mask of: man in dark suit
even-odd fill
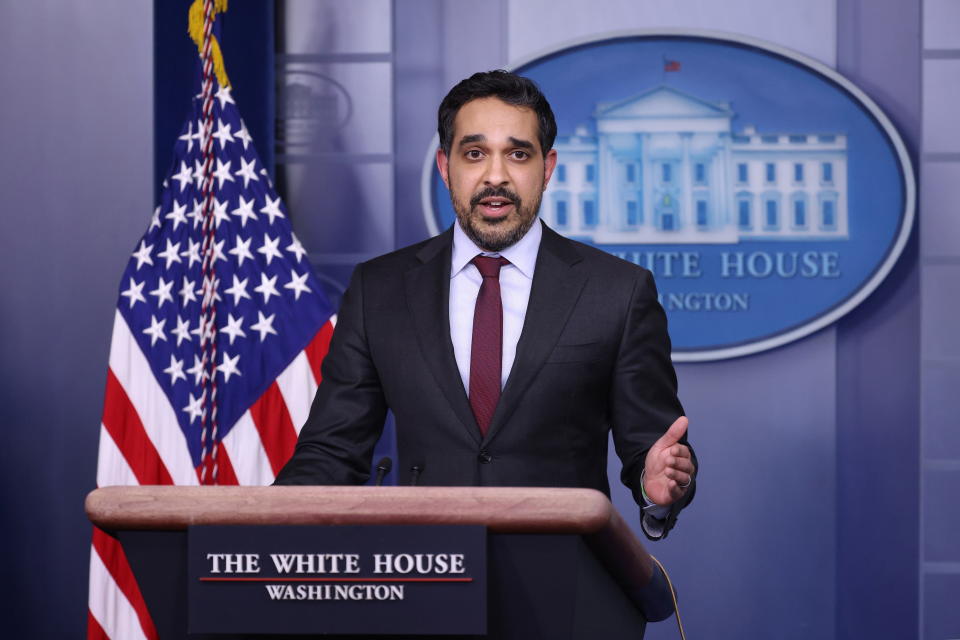
[[[664,536],[693,495],[696,460],[686,440],[687,422],[677,396],[665,319],[650,272],[596,249],[561,237],[537,220],[541,197],[557,162],[555,118],[545,97],[530,80],[502,71],[475,74],[454,87],[440,105],[438,167],[451,195],[458,223],[437,237],[359,265],[345,294],[330,347],[322,368],[322,382],[292,458],[277,477],[277,484],[359,484],[369,479],[372,453],[389,407],[396,417],[401,483],[409,483],[413,475],[423,485],[590,487],[608,494],[607,445],[610,430],[623,467],[621,476],[643,510],[643,529],[652,539]]]

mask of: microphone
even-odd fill
[[[383,457],[378,463],[376,467],[376,477],[375,486],[381,486],[385,476],[392,470],[392,461],[390,457]]]
[[[425,466],[423,462],[419,462],[410,467],[411,475],[410,486],[417,486],[419,478],[424,469]]]

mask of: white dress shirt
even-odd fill
[[[474,311],[482,279],[478,269],[471,262],[479,253],[488,256],[502,256],[511,263],[502,267],[500,273],[501,297],[503,312],[501,388],[505,385],[513,364],[528,305],[536,261],[542,236],[542,226],[538,219],[518,242],[498,253],[484,252],[467,236],[458,223],[454,225],[449,304],[449,315],[451,338],[457,364],[465,390],[469,390],[469,380]]]

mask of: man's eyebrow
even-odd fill
[[[470,134],[462,137],[459,142],[459,146],[463,146],[468,145],[473,143],[485,141],[486,137],[482,134]]]
[[[533,143],[529,141],[515,138],[511,136],[509,139],[512,145],[522,148],[527,149],[533,149],[534,147]]]

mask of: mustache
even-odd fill
[[[479,205],[482,200],[493,197],[502,198],[509,200],[518,208],[520,207],[521,199],[516,193],[504,187],[487,187],[476,193],[471,199],[469,204],[473,207]]]

